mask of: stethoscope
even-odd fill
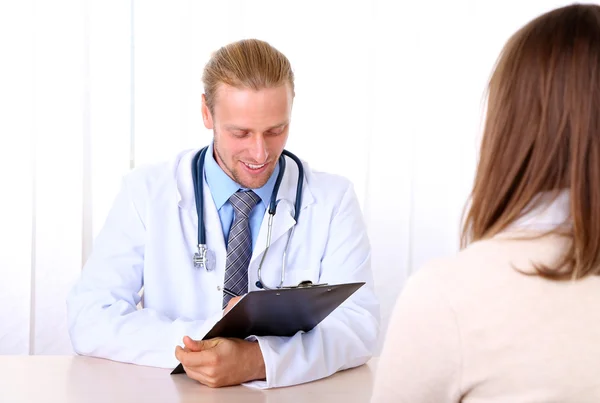
[[[192,173],[198,220],[198,252],[193,255],[193,263],[195,268],[210,271],[214,270],[216,262],[216,258],[214,252],[207,248],[206,242],[204,219],[203,178],[204,162],[208,146],[200,150],[194,157],[192,161]],[[279,159],[279,171],[271,197],[268,211],[269,215],[268,220],[267,242],[266,247],[258,267],[258,280],[256,283],[257,288],[270,290],[272,288],[267,287],[262,280],[261,273],[262,266],[271,245],[271,237],[273,220],[276,213],[277,203],[277,194],[282,181],[285,170],[286,162],[285,156],[290,157],[298,165],[298,177],[295,202],[294,221],[298,223],[301,208],[302,194],[302,188],[304,177],[303,165],[299,158],[287,150],[283,150],[282,154]],[[282,259],[282,265],[281,276],[279,284],[276,288],[282,288],[285,279],[286,257],[288,249],[295,227],[294,225],[287,240]]]

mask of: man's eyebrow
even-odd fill
[[[227,130],[232,130],[247,131],[251,131],[250,129],[235,125],[231,125],[227,124],[223,127]],[[280,123],[270,127],[265,130],[270,130],[278,128],[289,124],[289,120],[284,122]]]
[[[270,130],[278,128],[289,124],[289,121],[285,121],[281,123],[268,128],[267,130]]]
[[[248,129],[240,127],[241,126],[231,125],[225,125],[225,129],[230,130],[236,130],[245,131],[249,131]]]

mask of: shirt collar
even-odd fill
[[[205,158],[204,169],[205,179],[210,189],[217,211],[223,206],[234,193],[241,189],[247,190],[227,175],[215,160],[213,150],[215,150],[212,142],[209,147]],[[266,208],[268,208],[272,194],[279,171],[279,163],[265,185],[257,189],[252,189],[260,198]]]
[[[570,196],[568,190],[562,190],[557,194],[550,192],[544,192],[539,194],[531,203],[535,206],[531,209],[517,220],[508,229],[518,229],[547,231],[555,229],[562,226],[571,224],[570,211]]]

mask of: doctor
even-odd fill
[[[201,174],[204,205],[202,215],[210,261],[206,266],[194,267],[193,256],[198,250],[198,223],[192,166],[198,150],[180,153],[172,162],[139,168],[127,175],[83,272],[67,300],[70,335],[76,353],[143,365],[172,368],[181,362],[190,377],[213,388],[244,383],[263,388],[280,387],[312,381],[366,362],[372,355],[378,337],[379,307],[373,292],[369,243],[357,199],[348,179],[312,170],[303,162],[304,178],[299,176],[299,169],[291,158],[285,157],[285,168],[278,163],[288,137],[294,93],[294,78],[288,58],[268,44],[257,40],[243,40],[218,49],[204,69],[203,79],[202,114],[205,126],[214,132],[214,142],[208,147]],[[312,331],[288,337],[252,337],[246,340],[220,338],[201,341],[236,295],[265,288],[295,285],[304,280],[333,284],[363,281],[367,283]],[[271,245],[265,257],[269,216],[268,209],[280,169],[284,173],[276,197],[277,209],[272,222]],[[298,222],[294,221],[296,197],[300,196]],[[302,192],[296,193],[299,178]]]

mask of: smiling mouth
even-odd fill
[[[244,165],[248,168],[252,170],[259,170],[266,166],[267,164],[267,163],[256,165],[258,164],[251,164],[243,162]]]

